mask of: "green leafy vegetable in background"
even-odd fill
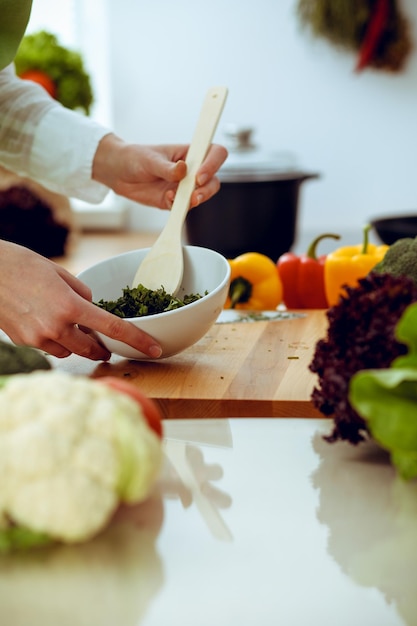
[[[326,439],[332,443],[344,439],[356,445],[368,436],[368,426],[349,401],[348,394],[351,377],[360,370],[388,368],[397,357],[406,353],[408,347],[398,340],[396,328],[402,314],[410,304],[417,301],[417,286],[409,277],[371,272],[368,276],[360,280],[357,287],[346,287],[346,296],[341,297],[338,304],[328,309],[327,314],[328,323],[327,336],[317,342],[310,370],[319,377],[311,396],[313,405],[325,416],[332,417],[334,421],[333,431]]]
[[[399,341],[407,345],[408,353],[395,359],[389,368],[359,371],[350,380],[349,400],[351,404],[366,422],[370,435],[382,447],[390,452],[392,463],[404,479],[417,478],[417,303],[411,305],[405,310],[396,327],[396,335]]]
[[[189,294],[180,299],[169,294],[165,291],[163,287],[157,290],[151,290],[141,285],[133,289],[126,287],[123,291],[123,295],[115,301],[107,301],[101,300],[96,303],[99,307],[121,318],[128,318],[152,315],[176,309],[191,303],[201,298],[201,294]]]
[[[34,70],[44,73],[54,84],[56,88],[56,99],[65,107],[73,110],[81,108],[88,116],[93,100],[93,93],[89,76],[84,67],[83,60],[79,53],[64,47],[60,45],[56,36],[44,30],[24,37],[18,50],[15,60],[16,73],[20,76]]]

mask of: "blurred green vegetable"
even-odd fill
[[[404,16],[399,2],[395,0],[384,1],[377,0],[312,0],[298,0],[296,8],[297,15],[302,25],[310,30],[313,35],[327,40],[335,46],[358,54],[357,71],[367,66],[386,71],[402,71],[413,47],[408,18]]]
[[[51,365],[44,355],[38,350],[34,348],[26,346],[18,346],[4,341],[0,341],[0,377],[2,376],[20,373],[27,373],[36,370],[46,370],[51,369]]]
[[[395,359],[389,368],[358,371],[350,380],[349,400],[351,404],[365,421],[372,438],[382,447],[390,452],[392,463],[404,479],[417,478],[417,303],[413,303],[405,310],[396,327],[396,338],[408,346],[408,353]]]
[[[15,526],[14,525],[4,528],[0,528],[0,554],[2,554],[14,551],[26,550],[29,549],[49,545],[54,542],[51,537],[45,533],[37,532],[21,526]]]
[[[417,237],[411,238],[402,238],[393,243],[388,249],[384,257],[373,269],[374,272],[383,273],[388,273],[397,276],[404,275],[410,277],[417,285]]]
[[[56,99],[65,107],[73,110],[81,108],[88,116],[93,100],[93,93],[89,76],[85,69],[81,55],[60,45],[56,36],[45,31],[39,32],[25,36],[22,41],[15,58],[16,73],[20,76],[34,70],[42,72],[50,78],[56,87]]]

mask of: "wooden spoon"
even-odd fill
[[[182,281],[184,264],[183,260],[182,237],[182,229],[185,218],[190,206],[191,195],[195,187],[196,174],[206,155],[214,134],[225,103],[228,91],[226,87],[212,87],[207,93],[186,159],[187,169],[187,174],[179,183],[173,204],[166,224],[153,246],[139,266],[132,283],[133,288],[140,284],[149,289],[156,290],[163,287],[168,294],[175,295]]]

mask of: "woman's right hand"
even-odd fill
[[[171,209],[178,184],[186,175],[187,169],[185,161],[189,145],[161,145],[157,146],[130,144],[111,133],[103,138],[99,144],[94,159],[92,171],[93,179],[109,187],[117,194],[139,203],[164,209]],[[220,189],[220,182],[217,176],[217,172],[226,159],[228,154],[226,148],[217,144],[212,144],[196,175],[196,186],[191,197],[190,207],[195,207],[212,197]]]
[[[108,360],[111,354],[99,341],[93,331],[97,331],[107,336],[125,343],[153,358],[158,358],[161,354],[161,348],[154,339],[136,327],[93,304],[91,290],[79,280],[59,265],[32,251],[11,242],[0,241],[0,327],[14,343],[38,348],[56,357],[63,358],[73,353],[94,360]]]

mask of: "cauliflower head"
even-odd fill
[[[88,540],[105,527],[121,502],[138,503],[148,496],[159,471],[162,458],[161,440],[149,427],[139,404],[130,397],[114,390],[96,380],[55,371],[40,371],[27,374],[19,374],[8,378],[0,393],[0,534],[4,537],[9,535],[29,544],[56,540],[70,543]]]

